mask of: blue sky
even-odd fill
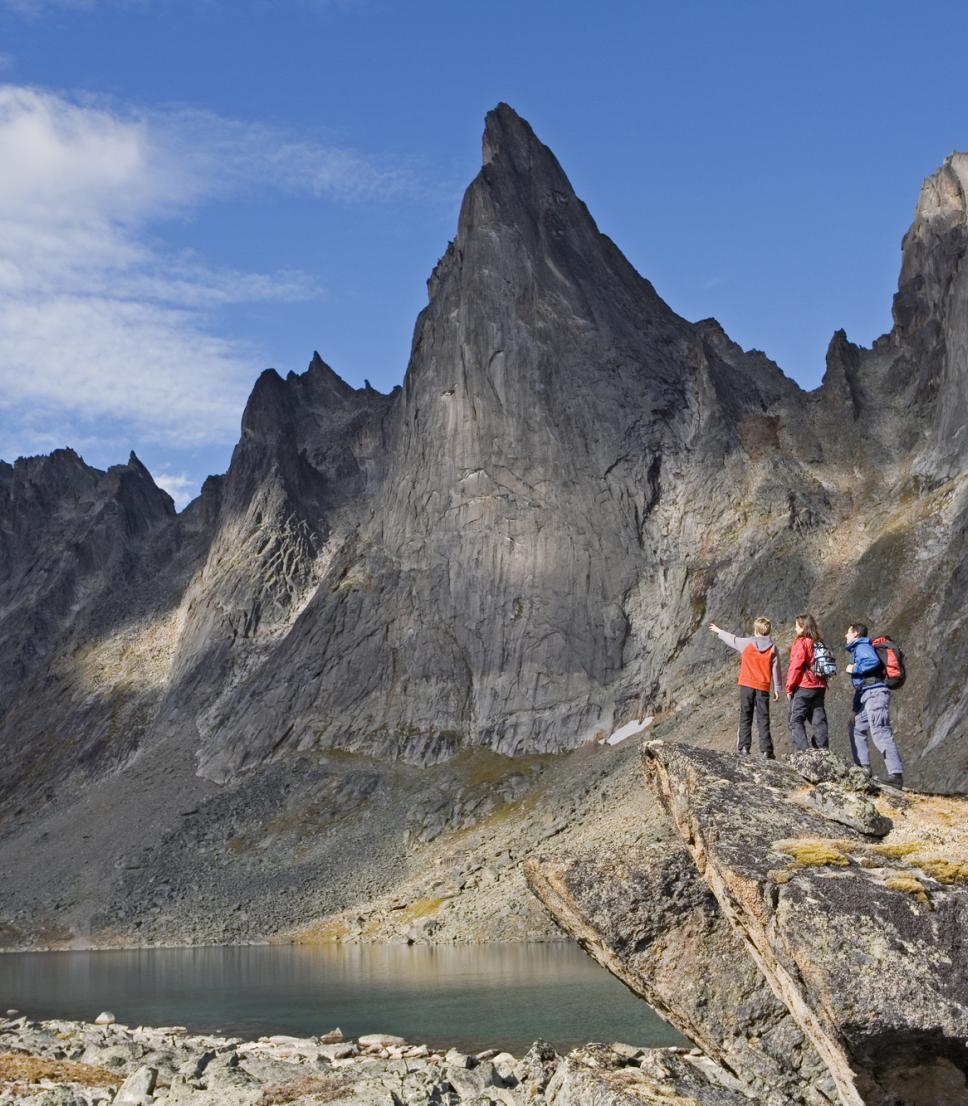
[[[461,194],[478,169],[483,114],[500,99],[511,103],[555,152],[599,223],[674,309],[692,320],[714,315],[742,346],[764,350],[806,388],[819,384],[826,345],[837,327],[865,345],[888,328],[902,235],[910,222],[921,181],[954,149],[968,147],[964,45],[968,31],[968,5],[941,1],[926,9],[889,0],[811,4],[533,0],[0,0],[0,458],[71,445],[99,467],[124,460],[132,447],[182,505],[208,473],[225,470],[249,389],[263,367],[303,371],[315,348],[350,382],[388,389],[403,378],[415,314],[426,301],[425,279],[453,233]]]

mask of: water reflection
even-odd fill
[[[573,945],[534,945],[421,948],[402,946],[255,947],[14,954],[0,955],[0,1008],[15,1007],[37,1017],[93,1018],[101,1009],[110,1009],[126,1024],[186,1024],[193,1030],[252,1036],[271,1033],[318,1034],[339,1025],[348,1036],[381,1030],[432,1044],[453,1044],[464,1048],[502,1047],[518,1052],[541,1036],[563,1049],[588,1040],[622,1040],[641,1045],[681,1044],[681,1039],[644,1004]]]

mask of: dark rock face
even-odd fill
[[[706,1057],[739,1079],[757,1102],[838,1102],[851,1106],[920,1106],[968,1103],[968,1062],[963,1041],[968,1030],[968,981],[961,949],[968,902],[965,801],[876,789],[876,802],[890,817],[891,831],[881,840],[845,827],[836,799],[849,811],[859,795],[845,766],[814,756],[803,763],[809,777],[827,776],[814,785],[791,767],[654,741],[643,748],[646,784],[680,836],[681,849],[662,844],[624,857],[577,856],[567,862],[533,859],[527,867],[529,884],[562,927],[701,1048]]]
[[[899,352],[891,371],[898,383],[905,382],[920,406],[934,406],[926,444],[916,462],[916,469],[937,479],[963,474],[968,453],[968,275],[963,264],[968,245],[968,154],[956,153],[949,156],[941,168],[924,182],[914,222],[904,239],[902,269],[893,307],[895,328],[889,339]]]
[[[157,532],[170,530],[175,508],[169,496],[158,488],[133,453],[127,463],[102,472],[87,466],[75,452],[65,448],[46,456],[18,460],[14,466],[0,462],[0,563],[5,568],[0,578],[0,636],[5,662],[0,673],[0,693],[4,698],[28,676],[66,633],[86,599],[91,585],[113,575],[129,579],[136,573],[142,549]]]
[[[158,693],[152,674],[145,672],[145,688],[130,694],[116,673],[95,674],[88,659],[92,641],[116,642],[133,613],[177,603],[178,588],[184,585],[183,564],[193,536],[180,528],[172,502],[132,453],[128,463],[101,472],[85,464],[72,450],[59,450],[46,457],[20,459],[13,466],[0,462],[0,669],[0,746],[8,754],[0,759],[0,794],[5,795],[4,814],[10,817],[12,796],[49,788],[74,771],[83,776],[117,764],[135,743],[118,730],[129,727],[144,701]]]
[[[456,236],[432,274],[403,387],[388,396],[348,386],[317,356],[303,375],[264,373],[253,390],[229,470],[179,516],[137,461],[99,473],[68,450],[0,466],[0,744],[0,826],[23,827],[44,803],[59,803],[146,752],[221,784],[272,760],[318,750],[342,750],[429,766],[473,745],[512,755],[571,749],[647,713],[680,718],[683,737],[696,701],[722,691],[734,659],[710,641],[704,625],[710,616],[738,631],[763,611],[784,631],[803,608],[817,613],[832,642],[840,626],[858,617],[892,633],[908,654],[910,679],[893,704],[909,782],[949,789],[965,787],[965,536],[968,520],[964,441],[968,316],[964,268],[966,155],[955,155],[926,183],[904,249],[893,331],[866,351],[835,335],[823,388],[806,395],[763,354],[741,350],[713,319],[692,324],[674,314],[596,225],[552,154],[510,108],[502,104],[486,118],[482,169],[465,194]],[[832,693],[827,699],[834,732],[842,733],[850,695]],[[708,739],[730,742],[732,720]]]
[[[200,755],[202,772],[217,780],[269,755],[316,746],[387,752],[422,764],[441,760],[466,743],[482,743],[508,755],[584,742],[641,711],[683,701],[709,656],[700,628],[706,609],[741,611],[744,619],[765,606],[783,619],[803,607],[805,595],[837,621],[863,608],[906,630],[898,568],[922,575],[915,509],[904,548],[896,551],[893,531],[863,564],[837,563],[833,595],[829,578],[830,534],[859,510],[884,513],[895,505],[873,459],[857,457],[855,421],[883,430],[892,480],[901,454],[921,441],[935,401],[920,401],[921,416],[898,429],[884,379],[901,371],[838,336],[832,344],[830,378],[820,397],[807,397],[762,355],[745,353],[711,320],[693,326],[675,315],[598,230],[550,151],[503,105],[487,117],[483,169],[466,194],[455,238],[429,280],[430,304],[418,319],[405,387],[386,409],[380,430],[384,464],[375,466],[366,510],[347,511],[327,544],[327,566],[303,612],[273,654],[204,717]],[[949,526],[961,508],[947,498],[922,524]],[[928,697],[927,731],[955,688]],[[869,467],[881,500],[870,506],[867,477],[852,487],[858,467]],[[914,618],[914,656],[926,642],[928,619]],[[911,343],[900,333],[889,351],[892,365]],[[945,575],[958,545],[931,559]],[[916,722],[920,673],[906,692]],[[924,595],[924,606],[938,610],[937,596]]]

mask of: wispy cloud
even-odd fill
[[[64,10],[85,11],[95,9],[98,0],[0,0],[0,10],[6,10],[25,18],[36,18],[52,10]],[[123,2],[123,0],[114,0],[114,2]]]
[[[1,72],[11,69],[14,65],[14,59],[13,55],[4,52],[0,52],[0,72]]]
[[[145,8],[153,0],[0,0],[0,12],[5,10],[27,19],[33,19],[55,11],[69,11],[82,12],[93,11],[97,8],[116,7]],[[333,9],[354,8],[364,6],[370,0],[289,0],[293,5],[323,12]],[[239,10],[239,0],[196,0],[191,1],[198,6]],[[277,0],[249,0],[250,5],[268,7],[271,3],[277,6]]]
[[[196,491],[196,482],[184,472],[178,473],[172,473],[165,471],[153,473],[154,482],[171,496],[177,509],[181,510],[191,501]]]
[[[408,170],[384,164],[352,150],[307,139],[281,128],[260,123],[231,120],[199,110],[184,109],[154,114],[149,120],[154,132],[169,153],[188,169],[197,185],[204,181],[209,188],[233,189],[250,186],[270,187],[290,192],[300,192],[343,200],[386,200],[417,191],[417,182]]]
[[[193,110],[139,112],[26,87],[0,84],[0,456],[11,457],[32,441],[76,445],[85,434],[123,437],[177,447],[233,441],[246,394],[260,365],[255,350],[214,330],[209,310],[230,303],[306,300],[322,294],[314,279],[298,270],[261,273],[214,267],[192,252],[173,253],[158,246],[153,226],[241,188],[281,188],[343,201],[394,197],[412,186],[408,178],[351,151],[324,146],[260,124],[230,120]]]

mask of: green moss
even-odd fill
[[[429,898],[416,900],[405,907],[399,916],[406,920],[415,920],[435,914],[446,899],[442,898]]]
[[[297,933],[291,941],[295,944],[324,944],[337,943],[350,933],[349,927],[343,920],[330,918],[321,920],[306,927]]]
[[[775,850],[792,856],[794,868],[830,866],[846,867],[850,861],[837,842],[817,839],[799,839],[776,842],[773,846]]]
[[[895,844],[882,844],[871,846],[870,851],[886,857],[895,859],[899,859],[909,855],[917,851],[920,846],[917,842],[904,842]]]
[[[898,875],[886,881],[885,886],[889,889],[906,893],[911,895],[919,902],[924,905],[929,905],[929,899],[925,889],[919,880],[912,876],[904,875]]]
[[[514,757],[508,757],[485,748],[464,749],[444,764],[443,768],[456,770],[466,786],[477,786],[500,783],[514,775],[523,775],[531,771],[543,769],[555,759],[555,754],[536,754]]]
[[[938,882],[946,884],[968,883],[968,863],[953,861],[941,858],[922,858],[920,859],[912,859],[912,863]]]

